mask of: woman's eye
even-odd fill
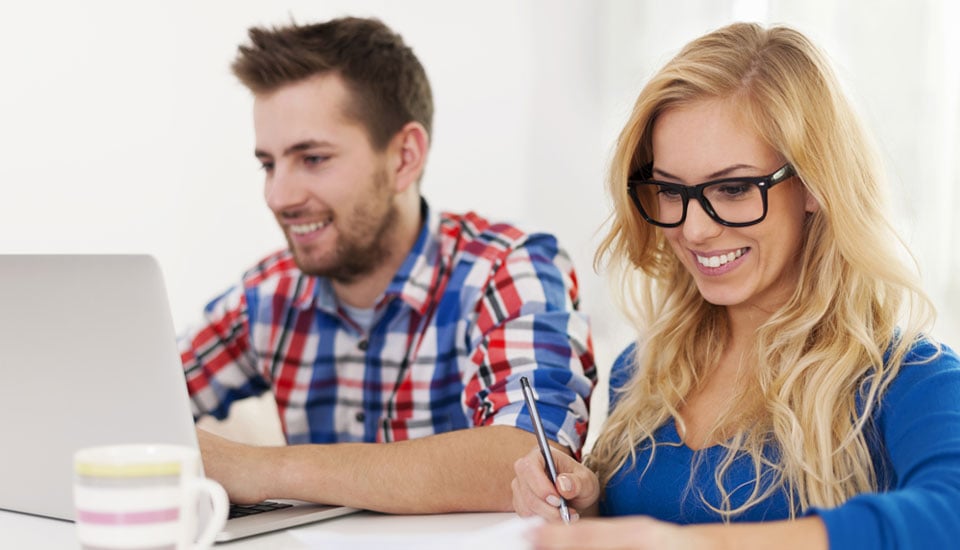
[[[742,182],[735,183],[728,183],[718,187],[719,193],[727,197],[736,197],[741,196],[750,192],[752,187],[750,183]]]
[[[665,187],[661,187],[658,192],[658,193],[662,199],[671,200],[676,200],[680,199],[682,194],[679,190]]]

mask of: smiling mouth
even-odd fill
[[[288,226],[291,233],[302,235],[316,231],[327,226],[332,222],[332,218],[328,218],[328,219],[318,222],[303,224],[292,224]]]
[[[749,247],[745,247],[725,254],[710,256],[702,256],[698,254],[694,254],[699,264],[705,267],[716,268],[724,265],[735,260],[740,257],[749,250]]]

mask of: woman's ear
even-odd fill
[[[407,189],[410,185],[418,182],[424,170],[429,149],[429,137],[423,125],[418,122],[409,122],[396,134],[389,145],[394,160],[392,164],[396,185],[396,192],[401,192]]]
[[[820,210],[820,203],[814,196],[806,186],[807,185],[803,184],[803,191],[805,199],[805,211],[809,213],[814,213]]]

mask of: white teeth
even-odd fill
[[[330,220],[324,220],[326,221],[307,224],[290,225],[289,227],[291,232],[297,234],[306,234],[317,230],[328,225],[330,222]]]
[[[708,257],[697,255],[696,257],[698,262],[703,266],[715,268],[726,264],[742,256],[747,249],[743,248],[726,254]]]

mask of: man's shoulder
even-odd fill
[[[262,285],[268,281],[274,281],[280,279],[297,279],[303,274],[298,267],[292,254],[288,249],[282,249],[274,252],[262,258],[255,264],[244,272],[242,279],[244,287],[249,288]]]
[[[492,259],[503,256],[518,248],[533,246],[546,246],[552,249],[559,249],[555,236],[548,233],[523,229],[514,223],[502,221],[493,221],[472,211],[464,213],[442,212],[439,217],[439,235],[442,241],[454,243],[459,251],[468,255]]]

